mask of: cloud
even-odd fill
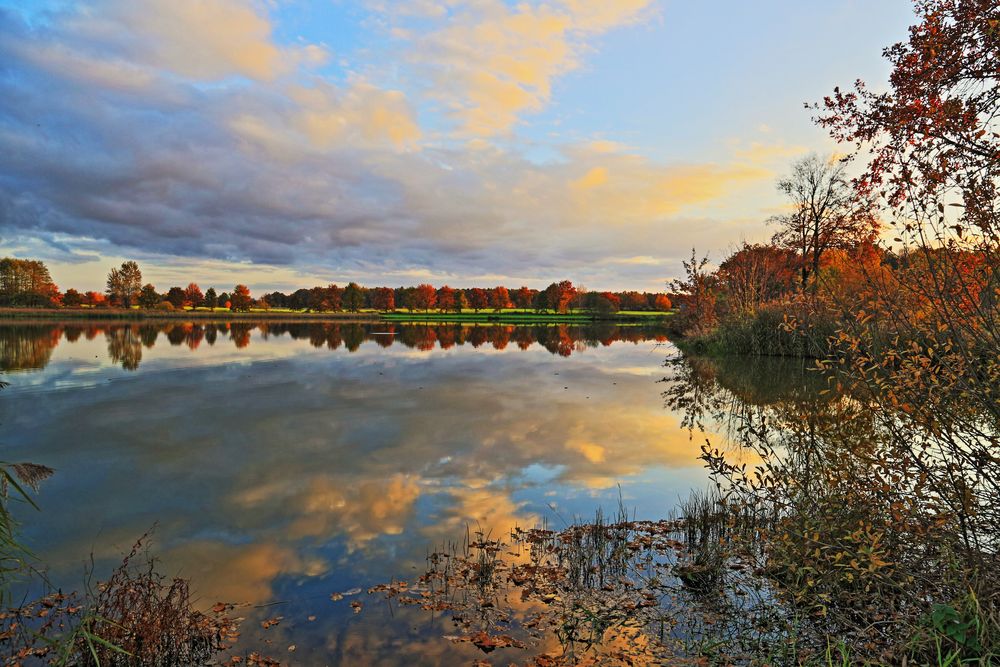
[[[323,281],[406,282],[417,276],[464,286],[483,278],[542,286],[565,276],[594,287],[659,289],[668,276],[656,264],[607,264],[604,258],[649,256],[651,238],[658,244],[657,257],[670,264],[692,243],[718,245],[718,237],[739,238],[746,227],[724,203],[771,178],[770,163],[757,160],[769,147],[734,145],[731,158],[709,164],[657,161],[604,137],[548,146],[548,159],[532,159],[525,151],[481,137],[467,141],[426,120],[426,90],[419,85],[388,84],[378,72],[351,73],[340,80],[319,75],[273,38],[267,15],[250,4],[220,31],[243,36],[208,35],[186,49],[197,53],[201,69],[188,65],[173,40],[186,21],[215,14],[226,0],[213,0],[200,10],[184,2],[170,8],[157,1],[144,6],[151,16],[165,16],[163,25],[152,26],[130,6],[107,2],[54,14],[50,21],[30,24],[11,13],[0,12],[0,216],[4,244],[34,249],[73,279],[95,263],[68,265],[99,255],[103,261],[139,255],[155,263],[185,265],[185,275],[220,276],[219,263],[237,263],[242,281],[285,289]],[[556,76],[577,65],[588,37],[645,15],[645,2],[617,6],[564,2],[514,7],[488,1],[446,7],[410,45],[423,41],[431,78],[449,72],[438,67],[465,50],[475,51],[448,81],[460,81],[484,69],[544,104]],[[262,59],[239,55],[247,44],[272,44]],[[459,101],[465,87],[442,89]],[[486,104],[481,112],[492,118],[497,107]]]
[[[780,143],[772,143],[752,142],[748,147],[736,150],[734,154],[736,158],[755,165],[770,164],[786,164],[793,158],[799,157],[809,151],[806,147],[797,145],[787,145]]]
[[[438,23],[430,31],[399,30],[396,34],[408,40],[407,59],[431,81],[430,95],[442,104],[447,114],[458,121],[462,133],[473,136],[489,136],[509,132],[523,114],[540,111],[550,101],[554,80],[580,66],[582,56],[594,37],[635,20],[652,0],[630,0],[612,3],[592,0],[567,0],[550,4],[508,4],[499,0],[481,0],[477,2],[452,6],[452,11],[437,15]]]
[[[324,49],[316,45],[285,47],[277,45],[272,38],[272,27],[268,17],[253,4],[232,0],[105,0],[83,10],[73,20],[71,28],[116,44],[130,59],[192,79],[213,81],[236,75],[262,80],[271,80],[292,70],[300,64],[319,65],[326,61],[327,55]]]

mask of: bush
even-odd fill
[[[691,342],[696,351],[723,354],[735,354],[753,356],[777,356],[807,358],[824,358],[829,353],[829,339],[837,333],[841,326],[835,314],[821,304],[811,304],[800,301],[768,304],[752,314],[737,314],[724,318],[712,332]]]
[[[0,658],[7,664],[21,664],[26,657],[47,660],[52,664],[111,667],[190,665],[207,664],[220,653],[230,648],[238,636],[238,621],[225,615],[234,605],[218,603],[206,614],[195,609],[186,580],[166,578],[156,572],[151,558],[144,548],[145,535],[134,546],[108,580],[99,584],[96,591],[81,599],[75,594],[53,593],[17,608],[6,609],[0,616]]]
[[[154,310],[161,311],[174,311],[175,309],[174,305],[167,301],[162,301],[154,307]]]

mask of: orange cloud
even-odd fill
[[[235,544],[204,540],[186,543],[163,553],[161,571],[173,573],[196,582],[195,594],[201,606],[207,607],[219,601],[254,604],[272,600],[272,582],[281,574],[302,574],[316,577],[326,570],[325,563],[304,561],[293,549],[270,542]]]
[[[458,120],[461,133],[476,136],[489,136],[506,132],[517,122],[522,113],[539,111],[548,103],[554,79],[577,67],[588,38],[634,21],[651,0],[628,0],[614,3],[592,0],[572,0],[542,5],[519,4],[514,7],[498,0],[485,0],[446,16],[446,24],[422,36],[414,37],[409,60],[431,71],[434,85],[429,94],[443,104],[448,113]],[[400,31],[397,36],[412,37],[410,31]]]
[[[188,78],[214,80],[236,75],[262,80],[271,80],[300,64],[315,65],[326,60],[325,50],[314,45],[293,49],[281,48],[272,41],[270,21],[247,4],[236,0],[149,0],[143,3],[118,2],[109,13],[110,20],[122,23],[134,36],[138,51],[147,64],[166,69]]]

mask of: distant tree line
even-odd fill
[[[49,306],[59,302],[59,291],[42,261],[5,258],[0,261],[0,305],[15,306]]]
[[[367,309],[387,312],[396,310],[460,312],[464,310],[483,311],[498,311],[515,308],[526,310],[566,312],[572,309],[580,309],[604,312],[616,312],[620,310],[665,311],[670,309],[671,302],[667,294],[631,291],[619,292],[591,292],[568,281],[553,282],[544,291],[523,286],[515,290],[500,286],[489,288],[457,288],[446,285],[436,288],[428,283],[410,287],[386,287],[364,288],[353,282],[344,287],[332,285],[301,289],[289,294],[276,291],[263,296],[270,307],[317,311],[355,311]]]
[[[60,294],[43,262],[7,258],[0,261],[0,305],[50,307],[137,308],[159,310],[175,310],[191,308],[224,308],[234,311],[275,308],[316,312],[358,312],[362,310],[389,312],[398,310],[460,312],[464,310],[497,312],[514,308],[539,312],[581,310],[610,314],[619,311],[669,311],[672,304],[667,293],[590,291],[567,280],[552,283],[543,291],[522,286],[516,289],[499,286],[488,288],[456,288],[445,285],[437,288],[429,284],[406,287],[364,287],[352,281],[343,287],[334,284],[300,289],[290,293],[276,291],[254,298],[246,285],[238,284],[229,292],[217,292],[213,286],[204,291],[193,281],[185,287],[174,286],[161,293],[152,283],[143,283],[141,269],[135,261],[127,261],[109,271],[104,292],[81,292],[71,288]]]

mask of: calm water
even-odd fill
[[[562,524],[618,505],[619,498],[641,518],[661,518],[692,488],[707,484],[698,456],[701,439],[682,427],[680,414],[664,407],[664,359],[676,352],[659,330],[639,327],[479,327],[366,324],[81,324],[0,325],[0,377],[12,384],[0,394],[2,460],[40,462],[57,470],[38,495],[41,512],[19,511],[27,542],[50,567],[53,581],[67,588],[79,588],[91,553],[99,576],[106,574],[138,537],[155,526],[152,544],[165,574],[188,577],[204,606],[221,600],[271,606],[246,610],[244,641],[292,664],[437,664],[482,657],[474,647],[439,640],[451,631],[449,620],[414,610],[392,610],[367,595],[332,603],[329,595],[411,575],[423,567],[427,552],[447,541],[460,540],[470,524],[502,535],[515,525]],[[279,626],[260,632],[260,619],[282,615]],[[347,601],[360,598],[367,606],[362,614],[353,614]]]

